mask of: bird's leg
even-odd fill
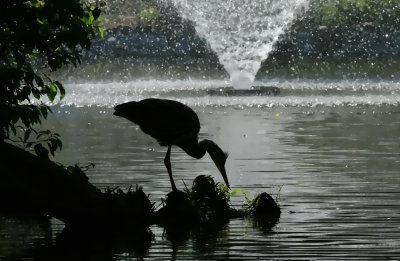
[[[168,148],[166,155],[164,159],[164,163],[167,169],[169,176],[172,188],[175,193],[177,191],[177,189],[174,182],[172,174],[170,159],[171,149],[171,145],[169,145]]]

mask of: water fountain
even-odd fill
[[[221,1],[205,0],[201,1],[193,0],[171,0],[184,19],[189,19],[195,23],[197,33],[207,41],[212,49],[217,55],[220,62],[229,74],[232,84],[235,89],[248,89],[252,88],[253,83],[262,61],[266,59],[273,48],[279,37],[289,27],[296,17],[296,16],[307,8],[308,0],[292,0],[288,1],[278,0],[229,0]]]
[[[308,6],[310,0],[247,0],[242,2],[235,0],[221,2],[206,0],[196,2],[192,0],[152,0],[159,2],[160,18],[143,31],[136,29],[139,18],[125,17],[132,12],[123,0],[110,2],[109,7],[123,18],[135,20],[128,26],[118,22],[106,24],[103,39],[95,39],[84,65],[73,71],[61,71],[61,80],[66,84],[68,93],[62,104],[83,106],[100,105],[110,106],[130,100],[138,100],[150,97],[160,97],[180,100],[190,105],[245,106],[301,106],[357,104],[398,104],[399,84],[398,62],[400,34],[394,29],[375,28],[370,25],[346,27],[319,27],[325,24],[319,21],[298,30],[289,30],[298,16],[310,21],[322,15],[315,6]],[[179,17],[190,19],[190,23],[183,23]],[[291,46],[289,50],[278,46]],[[266,97],[280,93],[279,97]],[[232,100],[231,96],[242,96]]]

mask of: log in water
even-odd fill
[[[278,87],[270,86],[256,86],[249,89],[236,89],[232,87],[212,88],[208,89],[207,92],[209,95],[216,96],[276,96],[280,94],[280,90]]]

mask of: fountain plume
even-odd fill
[[[198,35],[206,39],[211,48],[218,56],[220,62],[224,67],[230,76],[233,87],[241,89],[246,89],[251,88],[256,75],[261,65],[261,62],[267,58],[279,36],[288,28],[297,16],[307,8],[309,0],[222,0],[218,1],[212,0],[171,0],[183,18],[188,19],[194,22]]]

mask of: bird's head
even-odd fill
[[[137,103],[138,102],[132,101],[134,102],[129,102],[120,104],[116,106],[115,106],[113,115],[125,118],[131,121],[135,122],[136,116],[137,113],[135,113],[137,109],[135,107]]]
[[[212,141],[210,140],[204,140],[200,142],[205,147],[207,152],[208,152],[221,174],[227,187],[230,187],[225,168],[225,163],[227,159],[228,155],[228,153],[224,152],[219,146]]]
[[[126,117],[127,115],[127,111],[129,111],[129,103],[122,103],[124,104],[120,104],[116,106],[115,106],[113,115],[122,117]]]

